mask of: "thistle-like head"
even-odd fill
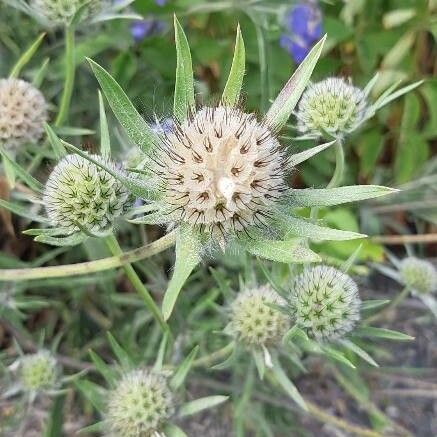
[[[37,391],[54,388],[58,380],[59,374],[59,368],[55,357],[48,351],[43,350],[33,354],[24,356],[20,359],[19,364],[20,383],[23,389],[28,392],[32,392]]]
[[[216,107],[204,107],[180,124],[174,126],[170,133],[165,134],[163,144],[157,152],[155,173],[161,178],[163,185],[162,203],[167,205],[172,221],[187,224],[219,240],[227,240],[231,234],[243,232],[249,228],[258,226],[265,227],[273,205],[277,202],[285,188],[285,159],[279,143],[266,124],[258,121],[255,115],[242,112],[236,108],[220,106]]]
[[[173,403],[172,394],[168,386],[167,379],[163,375],[142,369],[132,371],[124,376],[119,382],[117,386],[109,393],[106,417],[106,422],[111,435],[115,437],[149,437],[153,436],[157,433],[164,422],[170,418],[173,413]]]
[[[103,235],[111,230],[116,219],[124,213],[130,205],[130,194],[120,181],[105,170],[88,160],[78,155],[68,155],[61,160],[52,171],[46,183],[43,199],[49,218],[53,226],[62,228],[71,233],[83,231],[96,235]],[[90,155],[93,159],[118,172],[120,171],[113,162],[96,155]]]
[[[53,26],[68,24],[80,9],[82,15],[82,19],[92,16],[100,12],[104,5],[104,0],[31,0],[31,8],[40,16]]]
[[[366,99],[364,92],[347,81],[341,78],[332,77],[316,83],[309,86],[301,98],[296,115],[298,120],[298,130],[304,134],[319,136],[331,136],[336,137],[343,136],[355,130],[365,118],[367,106]]]
[[[44,123],[48,120],[47,108],[47,104],[44,97],[39,90],[29,83],[19,79],[9,78],[11,79],[0,79],[0,143],[6,147],[10,148],[14,148],[26,143],[36,143],[42,135],[44,128]]]
[[[257,347],[274,345],[278,343],[289,328],[289,324],[288,317],[283,313],[269,306],[269,304],[280,305],[284,305],[285,301],[268,285],[264,285],[257,288],[251,288],[241,292],[232,304],[231,311],[230,332],[242,343],[250,347]]]
[[[433,264],[428,261],[419,259],[414,257],[407,257],[401,261],[399,268],[400,275],[402,280],[406,286],[422,294],[426,294],[437,290],[437,272]]]
[[[293,282],[289,298],[289,305],[298,326],[305,330],[310,337],[320,341],[332,341],[342,337],[353,329],[360,316],[359,312],[361,303],[356,283],[346,274],[332,267],[324,266],[316,266],[304,270]]]

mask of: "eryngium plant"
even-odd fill
[[[125,213],[131,204],[130,195],[122,183],[105,170],[79,155],[68,155],[60,160],[51,173],[45,185],[43,200],[49,218],[53,227],[62,228],[67,235],[82,231],[93,236],[108,235],[112,230],[115,220]],[[116,171],[117,167],[113,162],[97,155],[93,155],[93,158]]]
[[[320,258],[301,243],[300,237],[322,240],[362,238],[360,234],[324,228],[294,214],[297,207],[328,206],[387,194],[390,190],[376,186],[346,187],[328,190],[299,190],[290,188],[286,180],[294,166],[323,150],[333,143],[321,145],[292,156],[278,139],[278,134],[287,121],[307,83],[323,47],[324,39],[317,44],[281,92],[266,115],[260,118],[243,110],[239,104],[245,64],[244,42],[238,29],[234,59],[221,102],[218,106],[196,107],[191,57],[186,36],[175,18],[177,65],[173,124],[168,132],[156,132],[142,119],[118,84],[103,68],[92,62],[92,68],[115,114],[133,142],[139,146],[147,157],[145,164],[132,170],[137,175],[121,179],[135,195],[148,202],[147,214],[132,221],[137,223],[162,224],[176,230],[176,262],[173,276],[163,302],[163,313],[165,318],[169,317],[182,285],[205,251],[229,248],[247,250],[253,254],[277,261],[299,263],[316,261]],[[71,146],[76,153],[86,155]]]
[[[22,389],[27,392],[36,392],[45,390],[54,389],[59,382],[59,370],[57,361],[51,353],[45,350],[42,350],[34,354],[24,355],[19,361],[19,379]]]
[[[399,271],[401,279],[406,286],[420,294],[427,294],[437,290],[437,272],[434,266],[431,262],[410,256],[402,260],[399,265]]]
[[[326,266],[317,266],[305,269],[301,274],[296,277],[292,284],[288,301],[290,312],[297,325],[305,331],[309,337],[324,342],[329,342],[343,337],[352,330],[355,324],[360,318],[360,308],[361,304],[356,283],[346,274],[332,267]]]
[[[48,120],[47,105],[46,100],[40,91],[31,84],[23,80],[12,78],[7,79],[0,79],[0,145],[13,152],[18,147],[27,143],[36,143],[42,135],[44,130],[44,123]]]

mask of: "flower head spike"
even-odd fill
[[[57,385],[59,374],[58,364],[54,356],[48,351],[43,350],[33,354],[23,356],[19,362],[19,366],[20,382],[23,390],[27,392],[35,392],[43,390],[52,389]]]
[[[159,431],[164,422],[168,420],[172,415],[174,411],[173,402],[173,397],[168,385],[166,377],[160,374],[141,369],[142,370],[134,370],[124,376],[118,383],[115,389],[109,393],[108,403],[106,417],[106,422],[112,436],[117,437],[141,437],[152,436]]]
[[[73,233],[82,231],[95,235],[103,235],[111,231],[116,219],[124,213],[130,205],[130,194],[122,184],[108,172],[99,167],[92,162],[78,155],[68,155],[59,162],[50,175],[45,186],[43,200],[49,218],[54,226],[62,228],[68,233]],[[92,155],[93,159],[116,171],[120,171],[114,163],[97,155]]]
[[[282,305],[286,302],[272,289],[270,285],[264,285],[257,288],[251,288],[239,293],[231,307],[231,321],[229,327],[230,332],[242,343],[249,347],[273,346],[278,343],[289,328],[289,322],[287,316],[281,312],[269,306],[269,304]]]
[[[407,257],[400,262],[399,269],[401,278],[405,285],[421,294],[427,294],[437,290],[437,272],[433,264],[428,261],[419,259],[415,257]]]
[[[11,78],[9,79],[0,79],[0,143],[9,149],[14,148],[26,143],[36,143],[42,135],[44,129],[43,125],[48,120],[47,108],[47,104],[44,97],[41,92],[28,82],[18,79]]]
[[[367,110],[367,105],[365,93],[361,90],[342,78],[331,77],[311,85],[301,98],[296,115],[298,120],[298,129],[301,133],[316,136],[323,136],[340,137],[353,131],[362,123],[366,116]]]
[[[306,331],[309,336],[319,341],[329,342],[343,337],[350,332],[360,317],[359,313],[361,304],[356,283],[346,274],[332,267],[324,266],[317,266],[304,270],[293,282],[288,301],[292,314],[295,318],[297,325]]]

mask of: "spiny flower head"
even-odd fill
[[[58,163],[48,178],[45,188],[43,199],[49,218],[54,226],[62,228],[71,233],[83,231],[96,235],[105,234],[111,230],[115,220],[125,212],[130,205],[130,195],[126,188],[115,177],[92,162],[78,155],[68,155]],[[90,155],[93,159],[118,172],[121,170],[111,161],[96,155]]]
[[[282,305],[286,302],[268,285],[264,285],[257,288],[250,288],[240,293],[231,306],[231,321],[229,327],[234,336],[240,340],[243,344],[254,347],[274,345],[278,343],[289,327],[287,315],[267,305],[270,304]]]
[[[23,356],[19,363],[20,380],[22,387],[25,391],[37,391],[47,389],[54,388],[57,382],[59,374],[59,371],[56,359],[50,352],[43,350],[33,354]]]
[[[359,311],[361,303],[356,283],[346,274],[332,267],[324,266],[316,266],[305,270],[294,279],[289,297],[289,303],[292,314],[296,320],[297,325],[305,330],[309,336],[320,341],[331,341],[342,337],[349,332],[360,318]]]
[[[42,134],[44,129],[43,124],[48,120],[47,108],[47,104],[44,97],[39,90],[29,83],[19,79],[12,78],[8,79],[0,79],[0,143],[8,148],[13,147],[17,147],[26,143],[36,143]]]
[[[365,95],[363,91],[342,78],[331,77],[311,85],[303,95],[300,101],[296,115],[298,120],[298,130],[305,134],[320,136],[330,135],[335,137],[342,136],[355,130],[365,118],[367,106]]]
[[[409,288],[413,289],[419,293],[424,294],[437,290],[437,272],[433,264],[428,261],[419,259],[414,257],[407,257],[400,262],[399,270],[402,280]]]
[[[142,369],[132,371],[123,377],[113,391],[109,393],[108,403],[106,417],[106,422],[109,428],[111,435],[115,437],[150,437],[156,434],[164,422],[170,418],[173,413],[173,401],[172,394],[168,386],[166,377],[161,374]]]
[[[100,12],[105,2],[102,0],[31,0],[31,7],[35,12],[53,25],[61,25],[68,24],[79,10],[79,9],[84,8],[82,11],[82,19],[96,14]]]
[[[163,188],[161,201],[167,208],[169,219],[195,227],[219,240],[225,240],[230,234],[244,231],[253,226],[265,226],[273,206],[285,189],[285,158],[281,150],[280,144],[265,123],[259,122],[254,114],[245,113],[237,108],[219,106],[217,107],[204,107],[180,124],[175,124],[171,132],[164,135],[162,147],[158,148],[154,161],[156,164],[154,170],[161,180]]]

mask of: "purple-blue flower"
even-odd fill
[[[133,38],[137,43],[148,37],[158,34],[164,31],[165,27],[165,23],[161,21],[154,18],[150,18],[146,19],[133,21],[130,28],[131,34]]]
[[[287,13],[284,22],[285,31],[280,38],[280,45],[288,51],[296,63],[301,63],[311,49],[315,42],[321,37],[322,31],[322,14],[318,4],[317,0],[308,0],[299,3],[292,7]]]
[[[167,1],[168,0],[155,0],[155,3],[159,6],[165,6],[165,5]]]

